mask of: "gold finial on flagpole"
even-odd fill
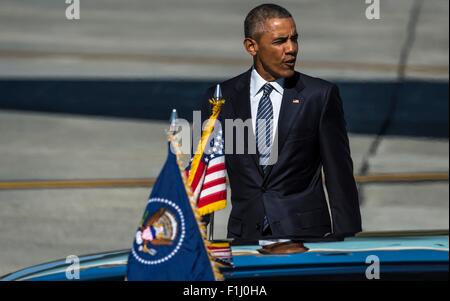
[[[212,109],[213,115],[218,115],[218,111],[219,112],[221,107],[225,102],[222,95],[220,84],[217,84],[215,90],[213,98],[212,97],[209,101],[210,103],[213,107]]]

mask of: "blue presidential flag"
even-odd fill
[[[154,186],[139,227],[137,230],[128,260],[127,271],[127,280],[132,281],[155,281],[174,280],[181,281],[188,280],[193,281],[198,280],[211,281],[215,280],[212,266],[207,253],[205,245],[187,195],[179,167],[176,160],[176,155],[171,152],[169,147],[168,158]]]

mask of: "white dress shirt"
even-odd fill
[[[262,78],[254,67],[252,70],[250,81],[250,96],[251,112],[253,131],[255,135],[256,125],[256,119],[259,102],[263,94],[262,88],[267,82],[267,81]],[[284,89],[284,78],[281,78],[274,81],[269,82],[272,86],[274,88],[270,94],[270,98],[273,108],[273,128],[272,143],[273,143],[276,131],[277,131],[279,115],[281,106]],[[273,239],[271,240],[260,240],[259,243],[262,246],[272,244],[278,242],[286,242],[291,240],[285,239]]]
[[[252,70],[250,81],[250,96],[251,114],[253,131],[256,136],[255,129],[256,131],[256,119],[259,102],[263,94],[262,88],[268,81],[264,80],[258,73],[254,67]],[[277,131],[279,115],[281,106],[284,89],[284,78],[281,78],[274,81],[269,82],[272,86],[274,88],[271,93],[270,97],[273,108],[273,128],[272,143],[273,143],[276,131]]]

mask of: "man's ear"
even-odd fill
[[[258,45],[256,41],[254,39],[250,38],[245,38],[243,43],[244,45],[245,50],[251,55],[255,57],[258,51]]]

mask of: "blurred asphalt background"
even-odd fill
[[[66,3],[62,0],[1,0],[0,8],[0,275],[34,264],[70,255],[129,248],[150,192],[148,187],[123,188],[123,180],[156,178],[166,155],[165,130],[170,110],[174,107],[188,120],[206,86],[248,70],[251,61],[242,48],[243,21],[247,12],[261,1],[171,0],[158,1],[81,0],[81,20],[65,20]],[[388,230],[449,229],[449,191],[448,180],[449,158],[448,129],[449,31],[449,2],[445,0],[381,0],[381,20],[366,20],[365,15],[366,5],[364,0],[296,0],[276,2],[289,9],[296,19],[301,42],[297,70],[336,82],[340,87],[344,102],[356,177],[373,181],[359,183],[362,205],[363,227],[365,231]],[[13,189],[13,184],[43,180],[92,180],[96,179],[119,180],[116,188],[97,187],[64,189]],[[215,238],[224,238],[228,210],[223,210],[216,217]],[[397,180],[391,181],[378,174],[386,174]],[[410,180],[401,183],[399,176]]]

